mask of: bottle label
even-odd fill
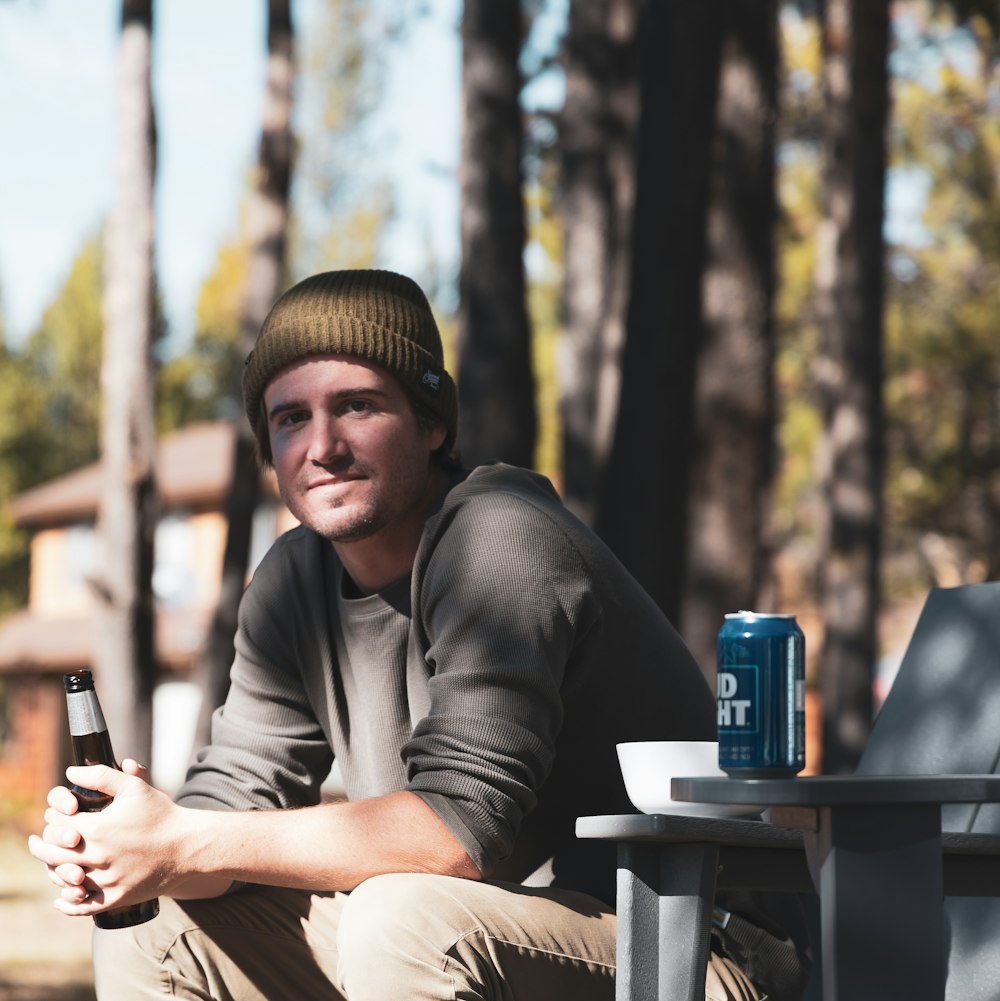
[[[74,693],[67,693],[67,704],[69,729],[71,736],[78,736],[105,731],[107,727],[99,702],[92,690]]]

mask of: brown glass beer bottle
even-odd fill
[[[70,733],[75,764],[83,766],[101,764],[116,768],[120,768],[114,756],[105,720],[94,686],[92,674],[88,669],[64,675]],[[95,915],[94,922],[100,929],[124,928],[143,923],[155,917],[160,909],[156,898],[136,904],[113,908]],[[91,812],[103,810],[113,799],[106,794],[72,784],[70,789],[77,797],[80,811]]]

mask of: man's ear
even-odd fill
[[[447,437],[447,427],[443,424],[439,423],[427,432],[428,442],[431,452],[436,452],[444,443]]]

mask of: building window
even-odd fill
[[[253,517],[248,572],[252,574],[275,540],[277,525],[278,504],[262,500],[255,509]]]
[[[188,515],[180,513],[171,513],[162,518],[157,527],[154,541],[155,551],[155,561],[152,586],[155,598],[162,607],[177,609],[188,607],[196,601],[198,589],[196,570],[195,535]]]
[[[81,523],[68,526],[65,532],[65,563],[63,587],[68,591],[83,590],[94,576],[97,568],[97,533],[93,524]]]

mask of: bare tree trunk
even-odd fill
[[[525,234],[521,161],[523,128],[519,100],[521,81],[518,63],[523,33],[519,0],[466,0],[462,27],[463,49],[463,84],[461,210],[462,263],[460,268],[458,322],[460,354],[459,383],[463,406],[459,442],[465,460],[497,459],[529,467],[533,464],[536,432],[535,392],[531,361],[531,340],[526,301],[523,257]]]
[[[777,5],[775,0],[731,0],[725,5],[723,51],[712,169],[704,289],[705,337],[698,363],[695,393],[695,455],[692,473],[687,573],[680,624],[686,641],[707,676],[715,679],[716,637],[725,613],[755,606],[766,568],[763,528],[773,469],[774,400],[772,367],[774,355],[773,329],[775,188],[774,139],[777,110]]]
[[[694,4],[644,4],[640,25],[642,110],[639,138],[631,278],[618,419],[595,527],[667,615],[678,622],[686,559],[687,507],[693,447],[693,385],[702,336],[701,286],[705,251],[705,229],[710,147],[716,106],[722,4],[704,0]]]
[[[566,50],[566,97],[560,121],[560,147],[562,159],[562,216],[565,236],[563,306],[564,328],[559,353],[563,447],[564,496],[568,506],[586,523],[593,525],[613,439],[618,406],[631,263],[637,139],[640,111],[638,20],[638,0],[593,0],[569,4]]]
[[[283,290],[286,278],[286,248],[289,210],[288,200],[293,157],[291,124],[294,71],[293,32],[289,0],[269,0],[267,36],[268,58],[262,129],[254,187],[249,205],[250,257],[241,315],[241,341],[238,358],[247,357],[270,306]],[[244,589],[248,570],[253,520],[260,492],[260,475],[253,436],[245,415],[238,422],[231,484],[227,504],[228,527],[219,599],[204,648],[195,667],[195,678],[203,698],[195,738],[195,750],[209,741],[212,711],[225,700],[233,657],[238,608]],[[240,400],[241,365],[234,373],[233,395]]]
[[[155,126],[151,90],[152,0],[123,0],[120,44],[117,191],[108,226],[105,258],[104,322],[101,438],[103,479],[99,513],[100,537],[104,552],[103,574],[97,585],[99,596],[98,662],[101,679],[101,697],[117,754],[150,763],[152,739],[152,695],[155,677],[152,586],[153,544],[157,513],[154,473],[155,444],[152,351],[154,304],[153,239],[153,201],[156,149]]]
[[[819,236],[817,291],[823,342],[819,373],[824,402],[824,480],[829,522],[827,554],[821,565],[825,639],[822,653],[823,771],[833,773],[852,771],[866,743],[872,717],[872,670],[877,652],[877,617],[883,468],[882,349],[884,187],[888,106],[888,0],[826,0],[824,15],[825,165],[824,190],[825,216]]]

